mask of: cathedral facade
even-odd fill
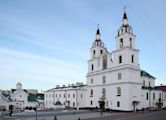
[[[129,25],[127,16],[126,12],[124,12],[121,26],[118,31],[116,37],[116,50],[109,52],[105,46],[101,38],[101,34],[99,28],[97,29],[96,36],[95,40],[94,40],[90,49],[90,58],[88,61],[88,72],[86,77],[87,81],[86,85],[78,86],[73,86],[74,89],[68,89],[72,87],[72,86],[64,87],[60,87],[52,89],[45,91],[45,104],[46,108],[54,107],[53,103],[59,101],[65,106],[77,108],[99,108],[99,101],[105,101],[105,108],[115,110],[126,111],[130,111],[138,109],[147,108],[166,107],[166,91],[160,88],[155,86],[155,80],[156,78],[145,71],[140,69],[139,62],[139,49],[136,48],[136,36],[134,35],[132,27]],[[72,104],[69,105],[70,101],[65,101],[68,99],[63,99],[59,98],[60,94],[64,94],[64,98],[69,96],[66,93],[71,91],[69,90],[74,90],[76,95],[72,98]],[[46,97],[50,95],[53,98]],[[79,96],[83,95],[83,97]]]

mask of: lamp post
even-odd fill
[[[37,105],[36,107],[36,120],[37,120]]]
[[[36,108],[33,109],[36,111],[36,120],[37,120],[37,106],[38,102],[36,100]]]

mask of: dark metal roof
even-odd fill
[[[146,77],[156,79],[155,77],[143,70],[142,69],[140,75],[141,73],[141,78],[142,76]]]
[[[156,86],[155,88],[158,90],[166,91],[166,86]]]

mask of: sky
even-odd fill
[[[162,84],[166,85],[166,64],[165,66],[166,58],[166,13],[165,15],[166,7],[166,0],[0,0],[0,89],[5,90],[15,88],[16,82],[21,82],[24,89],[30,89],[47,90],[56,87],[56,85],[66,85],[78,82],[82,82],[86,85],[87,64],[90,54],[90,49],[95,38],[96,29],[98,23],[100,29],[102,42],[104,42],[109,52],[115,50],[115,39],[118,30],[122,23],[122,18],[124,11],[124,6],[126,6],[126,10],[129,22],[133,29],[134,33],[136,36],[136,47],[140,50],[139,57],[140,68],[146,71],[157,78],[156,81],[156,85]]]

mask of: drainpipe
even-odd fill
[[[149,89],[149,109],[151,106],[151,86]]]
[[[79,110],[78,99],[78,92],[76,88],[76,109]]]

